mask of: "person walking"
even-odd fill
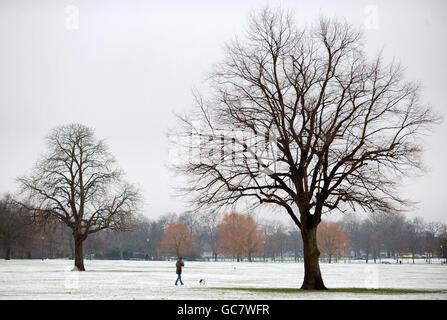
[[[176,286],[179,280],[181,284],[182,286],[183,284],[181,277],[182,271],[182,267],[184,267],[184,263],[182,257],[179,257],[176,263],[176,269],[177,279],[175,283]]]

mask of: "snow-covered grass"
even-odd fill
[[[131,261],[85,260],[86,272],[72,272],[74,261],[66,260],[0,260],[0,299],[183,299],[322,299],[447,299],[447,265],[435,264],[400,264],[346,263],[340,262],[335,264],[321,263],[321,269],[326,286],[337,290],[322,292],[306,292],[298,290],[303,278],[303,263],[194,262],[186,261],[183,276],[184,286],[175,286],[175,261]],[[359,290],[362,289],[388,289],[390,288],[402,290]],[[206,280],[205,286],[198,285],[201,278]]]

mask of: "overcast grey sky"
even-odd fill
[[[106,139],[119,164],[127,173],[127,180],[139,184],[145,197],[144,214],[153,219],[168,212],[181,212],[188,209],[181,199],[171,197],[171,186],[179,182],[165,166],[168,156],[166,132],[175,125],[174,111],[180,112],[192,106],[191,87],[200,87],[207,72],[221,58],[223,44],[236,35],[242,35],[250,10],[262,8],[267,4],[295,10],[298,23],[309,23],[321,14],[346,18],[355,25],[365,27],[365,42],[369,53],[374,54],[383,48],[385,58],[395,57],[405,66],[407,79],[420,81],[423,86],[423,99],[444,115],[447,109],[444,96],[447,92],[445,77],[447,69],[446,55],[447,1],[317,1],[170,1],[164,4],[160,1],[64,0],[0,0],[0,193],[13,192],[17,189],[15,178],[26,173],[44,150],[44,137],[54,126],[76,122],[95,128],[97,137]],[[447,130],[445,121],[427,140],[425,158],[431,172],[423,177],[411,180],[405,186],[403,192],[419,203],[418,208],[407,216],[423,216],[426,220],[447,222],[446,165],[445,167]]]

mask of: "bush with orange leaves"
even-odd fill
[[[165,234],[162,239],[160,247],[160,253],[176,253],[177,257],[189,254],[194,250],[196,245],[194,238],[191,234],[188,228],[185,224],[178,222],[172,222],[168,224]]]
[[[333,256],[338,257],[345,254],[349,253],[349,238],[348,234],[344,231],[339,223],[322,221],[319,226],[317,233],[317,241],[318,247],[321,253],[325,254],[329,259],[330,264]]]
[[[246,256],[251,263],[253,254],[259,253],[263,253],[263,240],[265,239],[265,235],[263,231],[259,229],[256,223],[252,217],[234,212],[229,214],[225,214],[222,221],[218,227],[217,230],[219,236],[218,251],[225,254],[231,255],[237,258],[237,261]]]

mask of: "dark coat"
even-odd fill
[[[182,272],[182,267],[184,266],[184,262],[181,260],[177,260],[176,265],[176,274],[181,274]]]

